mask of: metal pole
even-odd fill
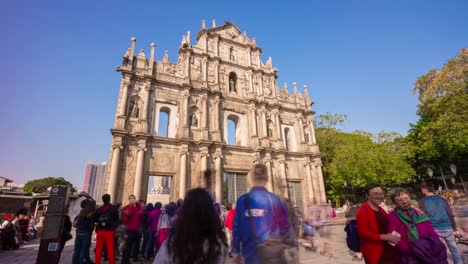
[[[440,171],[442,176],[446,191],[448,192],[448,189],[447,184],[445,178],[445,177],[441,168],[440,166]]]
[[[351,187],[352,189],[354,202],[356,203],[356,200],[354,188],[353,184],[351,182]]]

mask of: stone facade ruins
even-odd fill
[[[273,67],[271,57],[265,63],[260,59],[261,48],[257,46],[255,38],[250,38],[229,21],[221,26],[214,25],[208,29],[203,21],[202,28],[196,36],[196,43],[191,42],[190,31],[184,36],[179,48],[177,63],[170,63],[167,50],[161,61],[154,61],[155,43],[151,44],[149,59],[142,50],[134,55],[136,39],[132,38],[130,47],[124,56],[122,65],[116,68],[121,74],[121,80],[114,126],[111,130],[112,144],[109,162],[110,170],[107,180],[108,191],[114,201],[125,201],[130,194],[135,194],[137,198],[144,200],[166,195],[167,201],[174,201],[183,197],[190,188],[201,186],[210,188],[216,200],[234,202],[236,198],[252,187],[247,174],[255,163],[266,163],[269,178],[268,189],[290,198],[291,202],[301,207],[314,204],[326,204],[326,199],[321,167],[321,157],[314,133],[312,103],[309,98],[307,86],[304,86],[305,96],[300,93],[295,83],[293,85],[294,93],[289,93],[287,85],[281,89],[277,84],[277,69]]]

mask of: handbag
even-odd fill
[[[247,192],[245,201],[250,223],[257,246],[257,256],[259,257],[260,263],[276,264],[280,264],[299,263],[298,258],[299,260],[298,251],[296,248],[289,245],[280,240],[269,238],[261,244],[257,235],[256,227],[250,211],[250,198]],[[271,204],[273,212],[273,219],[275,219],[273,205]]]
[[[434,263],[443,264],[448,263],[447,258],[447,253],[446,248],[442,241],[437,237],[424,237],[424,238],[409,240],[409,245],[413,256],[417,258],[420,262],[429,264]]]

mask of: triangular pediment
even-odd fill
[[[213,28],[207,29],[202,29],[197,35],[197,42],[203,34],[207,34],[209,35],[214,34],[218,35],[223,38],[229,40],[236,42],[242,43],[243,44],[256,46],[254,41],[253,41],[248,37],[247,37],[246,33],[242,33],[240,29],[234,24],[228,21],[226,21],[224,25]]]

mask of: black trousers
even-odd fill
[[[130,259],[131,257],[135,258],[138,256],[133,254],[138,254],[139,240],[140,234],[136,231],[126,231],[127,237],[127,242],[124,249],[122,259],[122,264],[128,264],[130,263]]]

